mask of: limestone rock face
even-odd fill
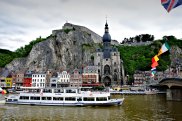
[[[61,30],[53,30],[52,35],[46,40],[35,45],[32,49],[28,56],[29,57],[16,59],[10,63],[5,66],[10,70],[19,70],[23,68],[27,68],[31,70],[39,71],[43,71],[49,69],[54,69],[58,70],[63,69],[68,69],[81,68],[84,64],[86,65],[90,63],[92,54],[94,53],[96,48],[95,44],[101,43],[102,42],[102,38],[98,35],[90,30],[88,28],[68,23],[66,23]]]
[[[182,49],[181,49],[177,46],[172,46],[170,50],[170,54],[171,66],[174,67],[181,65],[182,67]]]

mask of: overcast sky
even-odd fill
[[[165,10],[161,4],[160,0],[0,0],[0,48],[12,50],[13,51],[22,46],[26,44],[40,36],[45,37],[50,35],[54,29],[61,29],[66,21],[73,24],[84,26],[92,30],[98,34],[102,36],[104,33],[104,27],[107,15],[107,19],[109,26],[109,30],[112,39],[116,39],[120,42],[125,38],[133,37],[140,34],[151,34],[155,36],[155,39],[159,39],[166,35],[173,35],[178,38],[182,38],[182,5],[174,9],[169,13]]]

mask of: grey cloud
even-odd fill
[[[103,27],[105,23],[105,16],[108,15],[109,28],[115,28],[115,31],[112,36],[117,39],[115,36],[122,38],[122,33],[117,35],[120,31],[120,30],[125,31],[125,29],[130,29],[133,33],[137,33],[140,31],[146,31],[150,30],[155,32],[160,33],[166,29],[171,29],[171,31],[175,31],[176,28],[181,29],[182,27],[181,21],[182,19],[181,13],[182,7],[176,8],[175,11],[168,13],[166,11],[161,5],[160,0],[116,0],[112,1],[108,0],[53,0],[55,1],[47,0],[0,0],[0,36],[6,37],[10,41],[16,41],[16,38],[26,37],[30,35],[34,36],[35,32],[41,31],[43,33],[56,28],[60,29],[66,21],[84,26],[85,26],[91,29],[93,28],[96,33],[100,32],[101,36],[103,33],[103,29],[100,27]],[[15,40],[12,40],[9,36],[13,35]],[[38,32],[35,38],[40,36]],[[31,41],[30,39],[26,41]]]

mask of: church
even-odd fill
[[[98,67],[99,81],[101,83],[105,84],[105,86],[116,86],[120,85],[124,83],[125,85],[124,77],[124,73],[123,62],[120,58],[120,53],[117,48],[112,45],[111,44],[111,37],[109,33],[109,28],[106,20],[105,28],[105,32],[102,39],[103,43],[103,48],[98,48],[94,56],[94,65]]]

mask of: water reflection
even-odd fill
[[[122,106],[102,107],[69,107],[47,106],[39,106],[17,105],[0,105],[0,119],[4,121],[15,120],[32,120],[30,121],[39,120],[45,120],[45,121],[49,120],[60,121],[64,120],[69,121],[103,121],[128,121],[132,120],[137,121],[135,120],[142,121],[171,121],[175,120],[180,121],[182,120],[182,113],[181,106],[182,102],[174,102],[166,101],[164,95],[138,95],[134,96],[125,96],[126,99]],[[121,97],[119,96],[114,96],[117,97]]]

